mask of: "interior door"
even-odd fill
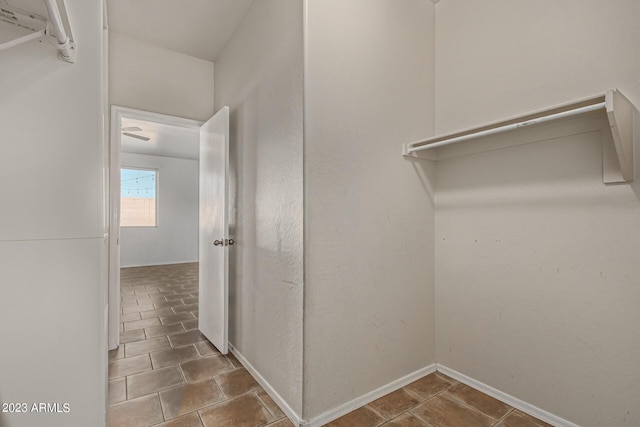
[[[229,107],[225,106],[202,126],[200,132],[200,163],[199,216],[199,330],[221,353],[226,354],[228,350],[228,257],[229,246],[234,242],[229,238],[228,216],[229,128]]]

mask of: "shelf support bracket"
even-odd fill
[[[628,182],[634,180],[634,139],[638,139],[639,135],[634,135],[633,127],[634,115],[637,117],[637,112],[629,100],[617,90],[609,90],[605,95],[606,111],[611,133],[623,179]]]

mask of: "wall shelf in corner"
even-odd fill
[[[638,120],[638,111],[630,101],[617,90],[609,90],[604,94],[550,108],[477,127],[434,137],[403,145],[403,156],[433,160],[438,160],[437,152],[439,148],[453,144],[465,142],[502,133],[513,132],[545,123],[597,112],[605,113],[608,124],[606,131],[605,139],[613,141],[620,178],[611,178],[611,174],[604,177],[605,183],[622,182],[628,182],[634,180],[634,167],[633,160],[634,140],[640,139],[640,132],[634,132],[634,120]],[[425,155],[425,150],[432,150],[436,151],[435,155]]]

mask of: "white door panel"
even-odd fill
[[[226,354],[228,350],[228,247],[229,238],[228,219],[229,123],[229,108],[225,106],[200,128],[200,191],[199,222],[200,226],[199,239],[199,329],[221,353]],[[222,244],[215,245],[216,241]]]

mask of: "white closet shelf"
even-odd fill
[[[511,132],[548,122],[600,111],[605,114],[608,121],[608,131],[613,142],[622,178],[621,181],[632,181],[634,177],[633,152],[634,148],[634,139],[640,138],[639,131],[634,135],[634,116],[638,116],[638,111],[630,101],[615,88],[603,94],[557,106],[477,127],[437,136],[403,145],[403,155],[408,157],[423,158],[417,153],[427,150],[436,150],[441,147],[506,132]],[[425,157],[430,160],[437,160],[437,157]]]

